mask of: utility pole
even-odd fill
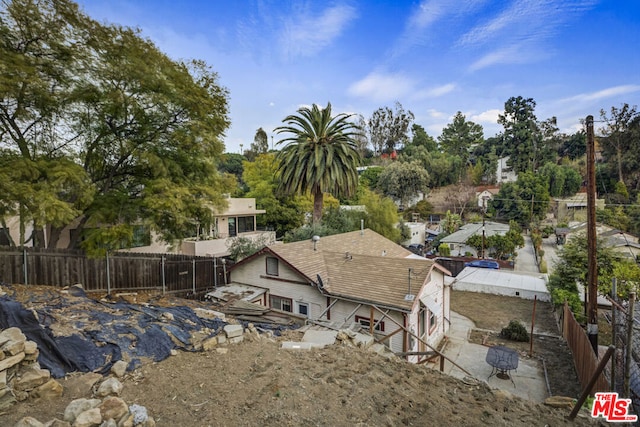
[[[598,322],[597,299],[597,280],[596,231],[596,215],[595,194],[596,190],[595,181],[595,152],[594,129],[594,119],[592,115],[588,115],[586,119],[587,153],[587,172],[588,178],[587,183],[587,229],[588,251],[588,270],[587,274],[588,294],[588,309],[586,314],[587,320],[587,333],[589,340],[596,355],[598,358]]]
[[[483,219],[482,228],[482,259],[486,259],[485,250],[486,252],[485,245],[486,245],[485,240],[485,227],[486,207],[486,201],[488,196],[484,196],[482,197],[483,201],[483,216],[482,221]]]

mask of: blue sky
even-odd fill
[[[417,1],[389,0],[316,1],[272,0],[81,0],[80,5],[87,14],[99,21],[140,28],[160,49],[175,59],[203,59],[219,74],[220,84],[229,89],[231,125],[224,140],[228,153],[248,149],[258,128],[262,127],[277,143],[279,136],[271,131],[301,106],[331,102],[334,113],[358,113],[368,119],[376,109],[400,102],[432,136],[437,138],[458,110],[483,127],[487,138],[503,130],[495,121],[510,97],[519,96],[536,100],[536,115],[540,121],[556,115],[560,131],[571,133],[581,128],[580,119],[626,103],[638,106],[640,95],[640,0],[439,0]]]

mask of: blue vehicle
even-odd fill
[[[465,262],[465,267],[487,268],[492,269],[498,269],[500,268],[498,262],[493,260],[476,260],[466,263]]]

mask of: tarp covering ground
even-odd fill
[[[169,307],[133,304],[123,301],[113,303],[97,301],[87,297],[81,287],[71,287],[66,294],[52,292],[48,304],[34,304],[34,308],[29,309],[6,295],[0,298],[0,328],[19,327],[28,338],[37,343],[39,351],[38,361],[42,367],[48,369],[55,378],[63,377],[66,373],[78,371],[106,373],[117,360],[129,361],[129,369],[136,368],[144,357],[158,362],[170,356],[172,348],[190,351],[198,350],[192,337],[197,334],[201,340],[218,334],[227,323],[222,320],[199,317],[190,307],[184,306]]]

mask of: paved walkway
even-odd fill
[[[469,336],[471,331],[475,326],[471,320],[451,310],[451,327],[447,335],[448,341],[444,349],[444,354],[469,373],[475,379],[485,382],[491,387],[507,391],[512,394],[541,404],[549,395],[542,364],[538,359],[520,355],[518,369],[511,374],[513,382],[493,376],[489,379],[492,370],[491,366],[486,363],[485,358],[488,350],[487,346],[469,342]],[[444,372],[459,379],[470,376],[446,360]]]

